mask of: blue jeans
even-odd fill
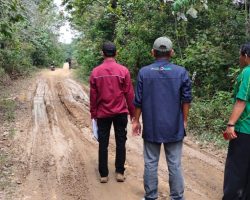
[[[168,167],[169,174],[170,200],[184,200],[184,182],[182,172],[181,161],[183,141],[178,141],[180,142],[166,143],[164,145],[164,149]],[[145,196],[145,200],[154,200],[158,198],[158,166],[159,158],[160,154],[161,144],[157,143],[148,142],[144,140],[144,160],[145,164],[144,169],[144,182]]]

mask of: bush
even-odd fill
[[[102,59],[101,60],[101,56],[99,52],[97,54],[94,49],[92,50],[84,50],[80,53],[82,54],[78,54],[78,62],[80,65],[79,69],[78,67],[77,70],[77,77],[82,80],[87,80],[92,70],[95,66],[99,65]]]
[[[204,141],[208,141],[212,142],[219,147],[227,145],[222,136],[222,132],[226,129],[225,123],[226,124],[232,110],[232,102],[230,99],[231,93],[227,92],[220,91],[213,96],[211,100],[195,99],[190,110],[189,116],[188,131],[193,135],[198,137]]]
[[[118,56],[117,58],[119,62],[127,67],[128,67],[129,70],[131,74],[132,79],[135,82],[138,72],[140,68],[153,62],[154,59],[153,58],[150,54],[150,46],[146,44],[141,40],[136,40],[138,41],[132,40],[130,41],[129,41],[127,45],[118,49]]]
[[[225,50],[220,46],[216,46],[204,38],[194,43],[185,49],[185,58],[177,60],[177,63],[187,68],[193,77],[193,81],[194,95],[198,97],[209,98],[213,96],[216,91],[222,91],[220,90],[230,91],[231,87],[231,84],[227,84],[232,81],[230,77],[228,77],[228,68],[231,67],[230,60],[231,55],[228,54],[226,50]]]
[[[21,44],[16,44],[18,45],[13,48],[5,49],[0,51],[0,53],[4,58],[3,63],[3,67],[6,73],[7,73],[14,78],[16,78],[12,76],[19,75],[24,75],[28,74],[31,70],[32,66],[31,63],[30,54],[31,48],[30,46],[26,47],[24,43],[22,49],[19,45]]]

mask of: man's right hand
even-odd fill
[[[141,133],[141,125],[139,121],[132,121],[132,135],[135,136],[139,136]]]

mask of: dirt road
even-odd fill
[[[29,87],[19,95],[18,100],[27,104],[25,112],[18,115],[17,131],[15,141],[16,167],[14,176],[18,185],[15,193],[13,199],[22,200],[111,200],[140,200],[143,196],[144,192],[142,183],[143,179],[142,139],[140,137],[136,138],[131,136],[130,126],[128,131],[126,173],[127,178],[125,183],[116,183],[114,176],[114,166],[115,146],[114,137],[113,133],[110,140],[109,154],[110,181],[106,184],[100,184],[97,167],[97,155],[98,143],[92,138],[90,122],[89,107],[88,88],[80,85],[71,78],[71,72],[66,65],[63,69],[57,69],[54,71],[43,71],[37,79],[35,83],[30,83]],[[215,156],[199,149],[196,145],[186,138],[184,149],[183,164],[186,188],[185,195],[187,200],[220,200],[222,191],[223,165],[224,160],[221,161]],[[159,186],[160,200],[167,199],[169,194],[166,164],[163,153],[159,165]]]

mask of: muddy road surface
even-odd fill
[[[131,129],[129,123],[127,146],[126,176],[127,178],[124,183],[117,183],[115,179],[114,156],[115,158],[115,142],[113,132],[111,135],[109,149],[109,164],[110,176],[108,184],[99,184],[99,177],[97,165],[98,157],[98,144],[92,137],[89,110],[89,103],[88,90],[87,86],[82,85],[73,80],[71,72],[66,65],[63,69],[57,69],[53,71],[46,70],[42,72],[30,86],[17,98],[28,106],[24,113],[18,115],[19,120],[15,140],[14,149],[16,156],[16,165],[14,174],[14,178],[17,183],[17,187],[12,199],[23,200],[135,200],[140,200],[143,196],[144,192],[143,185],[143,173],[142,138],[131,136]],[[222,193],[222,188],[224,161],[202,149],[186,137],[185,142],[183,160],[183,166],[185,177],[185,195],[187,200],[220,200]],[[159,165],[159,199],[164,200],[169,199],[169,195],[168,180],[166,162],[162,153]]]

